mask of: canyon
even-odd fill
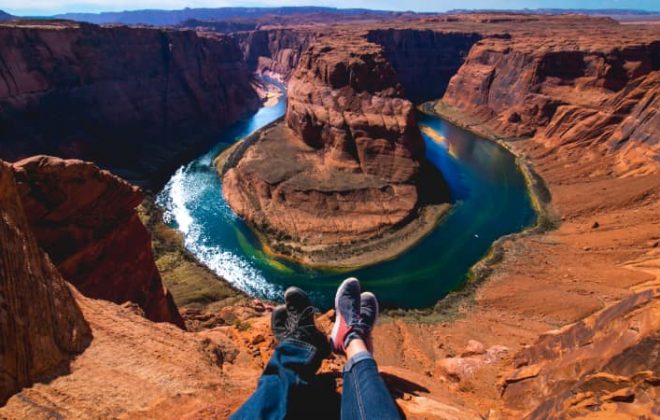
[[[257,110],[259,102],[237,44],[230,38],[217,35],[212,38],[199,35],[192,31],[147,28],[103,27],[84,23],[18,20],[0,24],[1,52],[0,125],[3,136],[0,146],[0,157],[11,161],[37,154],[47,154],[89,160],[139,185],[150,187],[158,186],[181,162],[198,152],[222,129]]]
[[[53,120],[30,125],[32,109],[44,114],[71,105],[72,119],[83,96],[102,127],[121,127],[133,117],[144,135],[162,117],[177,115],[182,127],[201,120],[218,129],[258,106],[257,95],[250,86],[250,70],[277,75],[288,83],[287,117],[237,146],[222,164],[223,190],[238,212],[258,226],[266,224],[304,236],[325,228],[324,219],[337,218],[318,240],[345,241],[353,234],[367,236],[407,219],[423,201],[436,203],[445,197],[426,198],[423,149],[413,111],[418,103],[438,99],[422,108],[506,146],[541,184],[534,196],[541,215],[535,228],[497,241],[466,287],[426,310],[388,312],[374,333],[375,355],[392,396],[408,418],[555,418],[652,416],[658,411],[660,290],[660,141],[660,27],[619,24],[605,17],[467,14],[351,24],[269,29],[226,35],[66,23],[2,23],[0,31],[7,41],[0,46],[5,84],[2,133],[20,133],[31,141],[2,141],[2,157],[12,161],[30,154],[49,153],[91,160],[133,181],[148,179],[176,154],[191,146],[143,140],[137,166],[130,164],[131,149],[122,142],[106,144],[115,152],[99,159],[74,137],[57,137]],[[0,418],[80,417],[204,418],[228,416],[250,393],[274,346],[269,324],[271,303],[244,299],[221,310],[223,323],[187,332],[153,262],[150,236],[135,212],[143,196],[137,188],[88,162],[39,156],[9,164],[0,162],[1,326]],[[157,81],[99,81],[94,67],[77,80],[70,71],[88,65],[95,47],[107,52],[105,33],[124,37],[167,56],[170,40],[178,65],[172,68],[174,91],[189,99],[166,111],[153,104],[163,86],[162,72],[152,75]],[[334,355],[321,368],[333,380],[340,376],[341,360]],[[317,324],[329,331],[334,313],[319,314]],[[135,115],[119,105],[123,99],[146,111]],[[152,56],[143,68],[161,68],[164,58]],[[54,90],[45,78],[61,71],[60,84]],[[33,47],[30,54],[19,53],[13,38]],[[106,63],[125,54],[92,55]],[[103,106],[99,98],[110,91],[118,95]],[[69,54],[78,41],[92,50]],[[92,140],[107,138],[90,128],[87,132]],[[48,71],[27,71],[50,62]],[[384,202],[390,207],[373,209],[372,202]],[[292,225],[281,213],[298,217]],[[217,65],[232,76],[223,78]]]

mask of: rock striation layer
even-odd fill
[[[46,251],[64,278],[73,284],[88,297],[104,299],[119,303],[130,301],[139,305],[149,319],[158,322],[170,322],[183,327],[183,321],[173,301],[172,297],[163,286],[159,272],[155,265],[151,244],[151,237],[140,220],[135,209],[144,198],[139,189],[90,163],[76,160],[66,160],[44,156],[38,156],[17,162],[13,166],[20,194],[28,221],[40,247]]]
[[[536,137],[552,148],[558,147],[611,153],[617,152],[617,173],[647,173],[660,159],[660,147],[650,134],[660,129],[658,106],[660,67],[660,34],[653,35],[653,30],[629,29],[625,31],[615,24],[605,24],[601,21],[584,19],[581,24],[595,35],[573,40],[565,27],[557,27],[551,23],[542,31],[533,35],[513,32],[509,38],[487,38],[475,45],[470,51],[465,63],[451,81],[438,108],[451,116],[452,110],[459,111],[470,126],[500,137]]]
[[[25,216],[11,166],[0,160],[0,406],[16,391],[59,370],[66,369],[66,364],[73,355],[80,352],[89,344],[90,330],[68,286],[48,257],[39,247],[32,234]]]
[[[401,29],[390,28],[370,30],[367,35],[368,40],[383,46],[385,56],[394,69],[405,91],[406,97],[414,103],[420,103],[440,98],[444,93],[451,79],[462,65],[468,53],[474,44],[484,36],[476,32],[445,32],[428,29],[415,29],[411,28]]]
[[[317,35],[315,29],[291,28],[274,28],[234,33],[232,37],[236,39],[241,49],[248,68],[261,74],[274,75],[286,80],[290,78],[302,55]]]
[[[140,185],[156,185],[189,154],[224,127],[257,109],[260,101],[251,85],[251,78],[236,42],[217,33],[212,37],[204,37],[191,31],[113,26],[105,27],[80,23],[49,21],[19,21],[1,23],[0,30],[0,157],[12,161],[39,153],[90,160]]]
[[[630,416],[641,416],[653,408],[659,396],[657,392],[660,369],[658,358],[660,346],[660,289],[656,288],[634,294],[614,305],[573,325],[545,334],[534,344],[520,351],[514,358],[516,369],[503,380],[503,400],[510,406],[530,412],[529,418],[540,419],[565,416],[575,417],[596,411],[626,413]]]

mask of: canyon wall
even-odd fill
[[[30,231],[23,209],[11,166],[0,160],[0,406],[16,391],[57,370],[66,369],[66,363],[74,354],[83,350],[90,343],[90,331],[69,288],[47,256],[39,247]]]
[[[545,39],[525,39],[514,33],[512,40],[488,38],[475,45],[471,50],[465,63],[451,80],[440,106],[446,105],[467,115],[471,126],[481,127],[497,136],[510,137],[534,136],[550,147],[586,148],[616,153],[619,160],[617,170],[621,173],[643,173],[660,160],[660,147],[652,138],[652,133],[660,129],[660,115],[658,108],[660,65],[660,41],[652,37],[653,31],[642,32],[639,37],[618,37],[603,28],[598,28],[598,35],[589,42],[578,42],[557,36],[552,44]],[[586,31],[590,21],[585,21]],[[614,32],[617,25],[611,25]]]
[[[249,69],[262,74],[274,74],[288,80],[296,67],[302,55],[316,36],[314,30],[280,28],[275,29],[267,29],[244,32],[237,32],[231,36],[237,40]]]
[[[250,76],[236,42],[224,36],[203,37],[192,31],[160,30],[148,28],[108,27],[52,21],[22,21],[3,23],[0,28],[0,157],[11,161],[39,153],[90,160],[136,183],[147,185],[166,176],[204,139],[209,140],[223,128],[257,109],[260,102],[250,83]]]
[[[140,306],[148,319],[158,322],[171,322],[183,328],[183,321],[169,293],[164,289],[160,275],[155,265],[151,244],[151,237],[140,220],[135,209],[144,198],[138,188],[90,163],[76,160],[65,160],[43,156],[38,156],[14,163],[13,167],[25,213],[38,244],[46,251],[63,277],[77,287],[85,296],[109,300],[116,303],[133,302]]]
[[[406,98],[416,103],[420,103],[441,98],[445,91],[450,80],[456,73],[464,61],[471,48],[483,36],[478,33],[442,32],[430,30],[404,29],[393,29],[374,29],[368,32],[367,39],[382,46],[387,60],[395,70],[398,78],[404,89]]]

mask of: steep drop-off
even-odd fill
[[[147,318],[159,322],[170,322],[183,327],[183,321],[170,295],[163,287],[159,273],[154,263],[151,241],[151,237],[140,220],[135,209],[144,198],[140,190],[106,171],[100,170],[93,164],[76,160],[64,160],[42,155],[17,162],[13,166],[25,213],[39,245],[47,252],[64,278],[73,284],[88,297],[106,299],[117,303],[134,302],[142,308]]]
[[[425,30],[409,29],[377,29],[368,32],[367,39],[382,46],[388,61],[395,70],[407,98],[415,103],[419,103],[440,98],[444,93],[451,78],[455,75],[471,48],[483,35],[478,33],[442,32],[429,29]]]
[[[457,111],[463,114],[462,118],[473,128],[499,137],[517,137],[534,136],[551,148],[561,147],[567,150],[589,150],[595,159],[598,151],[617,154],[616,171],[620,173],[649,172],[660,159],[660,147],[653,138],[653,133],[660,129],[660,115],[658,111],[660,67],[660,34],[655,38],[652,31],[640,31],[639,37],[618,35],[619,29],[614,25],[593,28],[595,35],[588,39],[573,40],[552,27],[545,33],[536,34],[532,39],[514,32],[511,39],[488,38],[479,43],[471,50],[465,63],[451,81],[437,110],[450,116]],[[591,22],[585,20],[585,27],[589,28]]]
[[[231,36],[237,40],[249,69],[258,73],[275,75],[286,80],[290,78],[302,55],[317,35],[313,29],[295,28],[275,28],[236,33]]]
[[[144,185],[156,184],[180,163],[181,159],[223,127],[256,110],[260,102],[250,84],[250,76],[236,42],[219,34],[210,38],[201,36],[192,31],[160,30],[148,28],[106,27],[68,22],[20,21],[3,23],[0,28],[0,157],[10,161],[40,153],[90,160],[134,182]]]
[[[47,256],[38,246],[29,228],[23,209],[11,166],[0,160],[0,407],[11,394],[45,376],[66,368],[66,364],[73,355],[83,350],[90,343],[90,331],[67,285]]]
[[[424,162],[424,145],[416,124],[413,104],[404,98],[402,88],[380,47],[360,37],[333,34],[313,44],[303,55],[288,85],[288,98],[285,122],[268,129],[233,153],[229,165],[222,167],[224,195],[233,209],[266,236],[268,244],[279,254],[288,255],[312,265],[355,266],[377,263],[405,249],[403,244],[393,250],[383,243],[376,246],[368,242],[390,235],[412,222],[418,223],[407,234],[418,239],[434,225],[441,211],[438,207],[431,211],[429,205],[447,201],[440,174]],[[410,247],[411,241],[401,242]],[[353,258],[365,253],[359,260]]]

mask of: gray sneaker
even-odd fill
[[[370,352],[373,353],[373,347],[372,332],[379,314],[379,305],[376,296],[370,292],[363,292],[360,297],[360,312],[361,320],[367,328],[367,336],[365,340],[365,344]]]
[[[368,336],[369,328],[363,321],[361,317],[360,300],[360,282],[355,278],[348,278],[338,288],[335,299],[335,305],[336,317],[331,336],[331,341],[334,352],[345,354],[346,348],[352,339],[358,338],[366,340]]]
[[[318,356],[322,359],[326,357],[330,354],[330,346],[327,338],[315,325],[314,317],[316,310],[311,304],[309,297],[303,290],[296,287],[291,287],[285,291],[285,305],[279,306],[274,310],[271,319],[271,323],[274,334],[279,343],[286,339],[295,339],[312,345],[318,350]]]

